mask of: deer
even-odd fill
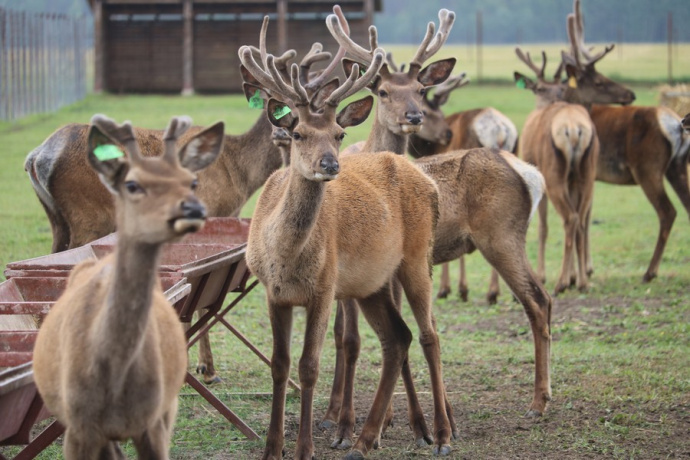
[[[50,222],[53,235],[52,253],[81,246],[117,230],[114,202],[111,195],[88,164],[84,152],[89,128],[89,124],[69,124],[58,129],[41,144],[27,155],[24,168]],[[280,150],[271,140],[272,126],[263,113],[246,133],[239,135],[226,135],[219,159],[199,174],[198,195],[206,205],[208,217],[236,217],[245,203],[263,184],[272,172],[280,168],[283,163]],[[221,379],[216,372],[208,335],[203,335],[199,341],[198,362],[196,368],[206,384],[218,383]],[[136,137],[143,155],[150,156],[156,153],[163,131],[134,127]],[[276,59],[279,66],[283,66],[297,54],[294,50],[289,50]],[[201,127],[191,127],[180,141],[184,142],[201,131]]]
[[[630,105],[635,99],[633,92],[607,78],[596,71],[595,64],[615,48],[613,44],[593,55],[584,42],[584,23],[579,0],[574,0],[573,23],[569,28],[570,51],[562,53],[562,61],[565,67],[571,71],[567,82],[539,82],[533,89],[543,105],[558,100],[578,103],[587,108],[599,136],[600,152],[596,170],[596,180],[617,185],[639,185],[657,213],[659,224],[659,231],[654,251],[647,269],[642,278],[643,283],[649,282],[657,276],[662,256],[677,213],[665,190],[663,177],[668,180],[690,218],[690,190],[688,184],[687,165],[690,154],[690,134],[680,128],[681,117],[667,107],[647,107]],[[588,248],[588,272],[594,272]],[[605,104],[623,104],[622,108]],[[589,249],[589,238],[587,234],[586,245]]]
[[[469,82],[464,71],[434,88],[433,96],[426,92],[423,102],[424,106],[425,120],[419,133],[410,135],[407,151],[414,159],[449,151],[482,147],[491,147],[516,153],[518,132],[513,122],[498,110],[492,107],[479,108],[454,113],[446,117],[440,107],[447,102],[452,91],[466,86]],[[486,297],[488,304],[496,304],[500,291],[498,274],[492,267],[489,288]],[[449,263],[443,263],[440,284],[437,298],[445,298],[451,293],[449,269]],[[469,294],[466,277],[464,257],[460,256],[459,261],[460,274],[458,284],[458,291],[462,300],[466,302]]]
[[[554,291],[554,296],[564,292],[571,284],[571,278],[575,278],[578,290],[586,291],[588,287],[586,235],[588,231],[589,215],[592,205],[597,162],[600,148],[596,129],[586,109],[581,105],[558,101],[536,109],[527,116],[519,143],[519,149],[522,159],[536,166],[545,177],[547,196],[561,217],[565,235],[561,270]],[[539,229],[538,274],[545,280],[545,254],[547,201],[543,200],[539,206]],[[518,48],[517,53],[521,60],[537,72],[537,77],[543,81],[547,55],[542,53],[542,68],[537,70],[530,57]],[[578,269],[572,274],[574,253]],[[554,80],[559,79],[562,70],[559,66]]]
[[[249,236],[246,257],[248,266],[265,287],[273,335],[272,373],[273,379],[273,400],[263,459],[281,458],[284,444],[285,393],[290,361],[290,338],[293,307],[304,306],[307,318],[304,346],[299,364],[301,407],[295,458],[309,459],[313,458],[312,419],[313,396],[332,300],[344,298],[357,299],[362,311],[384,346],[381,378],[370,410],[359,437],[346,458],[363,458],[378,442],[383,420],[412,337],[392,299],[390,285],[393,278],[402,285],[421,332],[435,396],[434,428],[437,434],[435,452],[444,455],[450,452],[450,426],[445,407],[446,399],[440,359],[440,346],[431,308],[431,254],[438,209],[437,185],[416,167],[396,154],[364,153],[347,158],[338,155],[345,128],[364,122],[374,104],[371,96],[350,103],[336,114],[338,104],[364,87],[375,77],[384,60],[383,50],[375,51],[362,74],[358,65],[353,66],[346,81],[327,95],[319,96],[321,90],[309,96],[301,81],[299,65],[292,64],[289,82],[283,79],[265,45],[267,16],[262,26],[260,44],[261,62],[257,64],[250,47],[242,46],[238,51],[243,65],[272,95],[267,104],[267,114],[272,124],[289,130],[292,134],[289,167],[273,174],[268,180],[256,204]],[[323,106],[315,104],[323,96]]]
[[[531,324],[535,346],[535,374],[534,397],[527,415],[533,417],[542,415],[551,396],[550,373],[550,324],[552,300],[532,271],[525,254],[525,243],[528,224],[543,193],[543,178],[537,170],[508,152],[487,148],[456,151],[417,160],[413,163],[435,181],[439,188],[439,219],[435,233],[432,262],[436,264],[450,261],[477,248],[500,274],[523,305]],[[424,122],[423,97],[428,87],[444,82],[453,70],[454,58],[435,62],[422,69],[423,65],[445,42],[455,17],[454,13],[442,8],[439,12],[440,26],[437,34],[433,21],[428,24],[426,34],[406,72],[394,72],[384,63],[375,79],[368,85],[368,89],[377,96],[378,102],[372,129],[366,141],[348,150],[351,156],[357,156],[354,152],[377,152],[380,156],[392,152],[401,156],[405,153],[408,135],[419,131]],[[354,375],[360,344],[357,322],[357,302],[339,301],[334,330],[336,342],[336,369],[329,406],[321,423],[322,427],[338,426],[332,447],[344,449],[351,445],[355,418],[353,400]],[[375,26],[369,28],[370,50],[366,49],[351,40],[337,16],[328,15],[327,25],[332,35],[354,60],[343,60],[346,73],[353,71],[355,64],[368,62],[377,49],[377,34]],[[434,442],[427,427],[414,389],[409,363],[404,361],[402,372],[408,399],[408,418],[418,446]],[[446,400],[446,412],[456,437],[457,431],[451,405]],[[400,308],[400,293],[394,294],[396,308]],[[506,216],[497,225],[496,215]],[[426,339],[422,336],[419,340],[424,347]],[[435,400],[439,395],[431,388]],[[386,421],[393,417],[389,410]]]
[[[136,132],[128,121],[120,125],[103,115],[94,115],[85,142],[88,162],[115,199],[118,238],[114,252],[99,260],[87,260],[75,266],[70,275],[67,287],[44,320],[35,343],[33,367],[35,383],[46,406],[66,428],[63,448],[65,458],[125,458],[116,442],[131,438],[140,459],[167,458],[177,407],[177,396],[184,382],[187,364],[186,343],[182,326],[172,306],[164,296],[157,270],[163,245],[202,228],[206,215],[204,206],[194,194],[197,184],[196,173],[213,163],[221,150],[224,126],[222,122],[197,132],[178,150],[175,142],[192,124],[188,117],[174,117],[162,137],[164,146],[162,155],[145,157],[136,140]],[[124,145],[124,153],[115,146]]]

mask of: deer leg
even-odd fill
[[[418,399],[408,358],[406,358],[403,364],[401,373],[406,392],[408,412],[408,422],[414,434],[416,445],[419,447],[432,444],[433,440],[430,433],[425,420],[423,411]],[[393,279],[391,283],[391,290],[396,308],[400,312],[402,308],[402,286],[397,279]],[[452,410],[449,403],[447,404],[449,419],[451,421],[454,437],[457,437],[457,430],[452,415]],[[388,412],[383,428],[384,433],[387,426],[386,422],[392,424],[392,402],[388,410],[391,415],[389,419]]]
[[[548,199],[544,196],[540,201],[538,205],[539,224],[538,227],[538,249],[537,272],[542,284],[546,282],[545,267],[545,248],[548,235],[548,224],[547,220],[548,212]]]
[[[586,218],[585,233],[584,238],[584,242],[586,258],[586,272],[588,277],[592,277],[594,270],[591,254],[590,239],[591,218],[592,206],[591,202],[588,211],[587,209]]]
[[[208,332],[200,337],[198,341],[198,362],[196,370],[197,373],[202,374],[204,383],[211,384],[221,382],[221,378],[217,374],[215,370],[213,355],[211,350],[209,333]],[[198,318],[201,314],[200,312],[196,312]]]
[[[434,417],[433,432],[435,437],[434,442],[434,453],[440,455],[447,455],[451,452],[450,439],[453,434],[451,424],[453,417],[448,402],[442,373],[440,344],[436,328],[435,320],[431,306],[431,281],[427,267],[422,263],[415,264],[404,260],[399,271],[399,278],[419,328],[419,340],[428,365],[434,403]]]
[[[689,217],[690,217],[690,189],[688,181],[688,174],[687,169],[688,161],[688,157],[690,153],[690,149],[688,149],[685,154],[676,156],[671,162],[666,170],[665,175],[684,207]]]
[[[554,290],[554,295],[557,295],[567,289],[570,284],[570,272],[572,265],[572,260],[574,249],[576,234],[579,225],[579,217],[576,210],[573,207],[565,187],[561,187],[560,190],[552,190],[549,197],[556,210],[562,218],[564,231],[565,235],[563,256],[561,270],[556,286]]]
[[[106,460],[118,458],[112,456],[113,451],[107,440],[96,438],[92,432],[88,431],[80,430],[67,427],[64,437],[63,446],[63,451],[65,459],[87,459],[102,458]]]
[[[491,271],[489,289],[487,295],[487,302],[491,305],[497,304],[497,299],[500,292],[499,279],[498,272],[492,267]]]
[[[651,172],[640,168],[632,171],[633,175],[637,182],[656,211],[659,221],[659,233],[653,255],[648,268],[643,277],[643,282],[648,282],[657,276],[658,268],[671,230],[676,217],[677,213],[664,189],[663,176],[659,173],[653,171]]]
[[[342,355],[339,372],[334,378],[332,397],[336,389],[336,378],[338,380],[339,401],[330,401],[329,412],[333,406],[334,415],[338,421],[338,429],[330,448],[347,449],[352,448],[352,441],[354,434],[355,415],[354,406],[354,385],[356,366],[360,350],[360,338],[358,330],[358,318],[359,314],[357,302],[353,298],[338,302],[338,311],[341,315]]]
[[[449,267],[449,263],[442,263],[442,269],[441,278],[439,290],[437,294],[438,299],[446,298],[451,293],[450,282]]]
[[[513,293],[522,304],[529,320],[533,336],[535,353],[535,372],[533,400],[526,415],[530,417],[540,416],[545,412],[546,406],[551,399],[550,368],[550,352],[551,336],[550,329],[552,300],[530,267],[525,250],[525,231],[514,235],[506,235],[498,239],[487,236],[476,241],[478,247],[486,259],[494,266]]]
[[[345,315],[341,301],[338,300],[333,330],[334,334],[334,340],[336,348],[336,354],[333,383],[329,400],[329,405],[319,426],[323,429],[328,429],[337,425],[337,421],[342,403],[344,378],[344,349],[343,340]]]
[[[577,288],[582,292],[586,291],[588,287],[588,262],[589,255],[588,252],[588,236],[594,189],[594,166],[584,175],[580,184],[577,204],[578,208],[579,224],[576,235],[576,246],[578,265],[578,281]]]
[[[262,460],[278,460],[283,458],[284,436],[284,422],[285,402],[290,366],[290,342],[292,327],[292,308],[269,302],[269,310],[272,328],[273,340],[273,349],[271,363],[271,368],[273,384],[273,394],[270,421],[266,438],[266,445],[262,456]]]
[[[306,323],[303,348],[298,367],[301,391],[300,398],[300,420],[294,459],[299,460],[310,460],[314,457],[313,434],[313,400],[315,387],[318,379],[321,353],[325,339],[333,296],[317,296],[306,307]]]
[[[458,292],[462,301],[467,302],[469,293],[466,272],[465,257],[461,255],[458,259],[459,263],[459,271]]]
[[[133,443],[137,452],[137,458],[144,460],[154,460],[167,458],[169,450],[169,445],[171,432],[168,428],[166,418],[162,417],[153,427],[140,435],[132,438]]]
[[[362,458],[373,448],[380,437],[381,428],[384,420],[387,408],[390,404],[393,392],[412,339],[412,335],[393,302],[387,284],[383,289],[369,297],[359,301],[362,312],[380,340],[382,349],[382,364],[381,375],[372,406],[353,449],[345,458],[351,459]]]

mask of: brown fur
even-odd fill
[[[545,178],[547,195],[562,218],[565,232],[563,260],[560,275],[554,291],[556,295],[570,286],[573,275],[571,271],[573,263],[572,257],[575,250],[578,267],[576,275],[577,287],[581,290],[586,290],[588,286],[587,273],[587,249],[585,245],[593,194],[596,163],[599,155],[599,143],[594,126],[587,112],[582,106],[558,102],[532,112],[528,117],[523,128],[519,149],[523,159],[537,166]],[[540,218],[538,273],[543,281],[545,277],[546,203],[545,199],[539,206]]]
[[[115,442],[132,438],[140,458],[167,458],[170,439],[177,408],[177,395],[183,383],[186,370],[186,342],[181,325],[174,310],[163,294],[157,272],[157,268],[163,244],[199,228],[203,207],[191,192],[195,176],[179,162],[166,157],[144,161],[133,158],[130,151],[127,159],[100,161],[93,158],[93,147],[102,143],[94,140],[88,148],[90,159],[116,194],[118,242],[114,253],[98,261],[86,261],[76,266],[72,272],[66,290],[53,307],[42,325],[35,345],[33,366],[36,385],[47,407],[66,428],[64,451],[66,459],[87,458],[124,458]],[[220,135],[210,130],[200,134],[201,146],[188,145],[184,149],[196,158],[199,154],[198,148],[210,153],[211,162],[220,149]],[[94,139],[107,137],[96,128],[92,128]],[[131,190],[132,184],[138,184],[140,192]]]
[[[81,246],[116,230],[115,212],[113,199],[86,161],[86,137],[89,125],[71,124],[59,129],[26,157],[25,168],[50,221],[53,233],[53,253]],[[282,163],[280,150],[271,141],[271,125],[263,114],[247,133],[237,136],[225,136],[222,152],[216,162],[199,174],[199,184],[197,195],[205,202],[209,217],[236,216],[249,198]],[[200,340],[198,369],[206,383],[218,382],[208,336],[204,335]],[[140,128],[134,128],[142,153],[146,156],[159,155],[163,131]],[[39,163],[51,163],[51,174],[44,178],[38,176]],[[193,127],[179,140],[182,144],[200,131],[200,127]]]
[[[517,133],[515,126],[502,114],[492,107],[474,109],[455,113],[445,117],[438,102],[447,101],[447,93],[440,97],[436,93],[431,101],[428,97],[424,99],[426,120],[419,134],[409,135],[408,153],[416,158],[457,150],[485,147],[504,149],[516,153],[517,142],[513,142],[505,135],[505,131],[513,131]],[[500,127],[500,137],[494,128],[491,145],[484,145],[477,134],[475,128],[475,121],[480,117],[485,117],[495,122],[497,128]],[[486,297],[489,304],[495,304],[500,293],[498,272],[492,267],[489,288]],[[463,301],[467,301],[469,293],[467,282],[464,257],[459,258],[459,272],[458,291]],[[445,298],[451,293],[449,267],[449,263],[443,263],[440,284],[437,298]]]

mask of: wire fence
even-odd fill
[[[63,14],[33,13],[4,9],[0,8],[0,120],[11,121],[33,114],[51,112],[81,99],[87,94],[87,81],[86,56],[90,49],[88,35],[90,23],[87,17],[71,17]]]

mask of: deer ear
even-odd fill
[[[368,96],[364,98],[353,102],[349,104],[337,114],[336,121],[342,128],[345,128],[358,125],[365,121],[369,115],[373,106],[374,96]]]
[[[530,90],[534,92],[536,89],[536,84],[526,76],[518,72],[514,72],[514,79],[518,88],[526,89]]]
[[[125,175],[129,169],[129,164],[127,159],[118,145],[112,140],[98,129],[95,125],[91,125],[89,129],[87,142],[88,148],[87,156],[89,163],[99,176],[100,179],[112,194],[118,194],[117,185]]]
[[[271,124],[277,127],[285,128],[292,131],[297,122],[298,118],[285,103],[270,97],[267,107],[267,115]]]
[[[224,140],[224,122],[219,122],[195,135],[178,151],[178,155],[181,166],[186,168],[193,172],[199,171],[207,167],[215,160],[222,149]]]
[[[456,62],[456,58],[450,58],[438,61],[437,61],[429,65],[420,71],[417,78],[420,83],[426,87],[437,85],[444,82],[450,75]]]

